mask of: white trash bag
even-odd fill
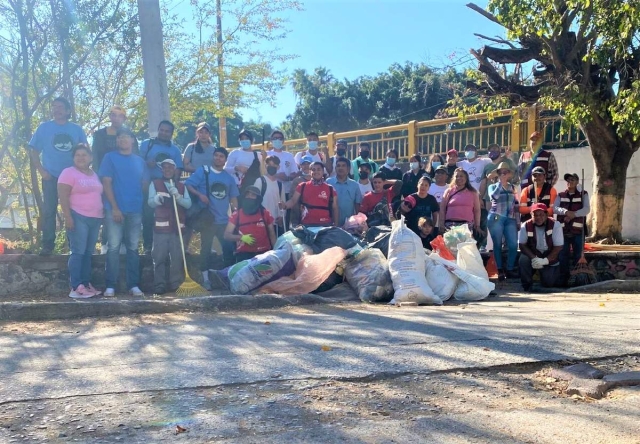
[[[394,297],[390,303],[397,304],[404,302],[413,302],[425,305],[442,305],[442,300],[436,295],[430,287],[425,276],[425,263],[426,257],[421,240],[413,231],[407,228],[403,218],[392,223],[392,229],[389,241],[388,257],[389,269],[394,289]]]
[[[478,277],[460,268],[457,264],[442,258],[438,255],[434,253],[428,257],[442,265],[452,274],[457,278],[457,284],[453,296],[456,300],[463,301],[477,301],[486,298],[495,288],[495,284],[486,279]]]
[[[458,243],[457,249],[458,251],[456,261],[459,267],[475,276],[488,280],[489,277],[478,249],[475,241],[471,241],[467,242]]]
[[[451,263],[451,261],[447,261],[434,252],[432,252],[426,257],[425,266],[427,282],[436,296],[437,296],[444,302],[450,299],[453,295],[460,281],[457,276],[450,272],[446,265]]]

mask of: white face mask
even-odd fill
[[[476,152],[474,151],[466,151],[465,154],[466,158],[469,159],[474,159],[476,156]]]
[[[410,162],[410,169],[415,170],[417,170],[419,167],[419,163],[417,162]]]
[[[251,141],[249,140],[240,140],[239,142],[241,147],[243,150],[247,150],[251,148]]]
[[[271,142],[274,149],[278,149],[279,150],[283,148],[284,143],[282,140],[276,139]]]
[[[308,141],[308,146],[309,150],[314,151],[318,149],[318,141]]]

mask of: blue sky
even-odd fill
[[[468,54],[469,48],[479,48],[483,43],[473,32],[491,36],[504,35],[503,29],[465,6],[469,0],[303,0],[304,11],[295,11],[288,15],[290,32],[287,38],[278,43],[283,52],[300,56],[283,66],[290,74],[294,69],[301,68],[310,72],[320,65],[328,68],[335,77],[353,79],[362,75],[373,75],[386,70],[392,63],[421,62],[438,67],[443,67]],[[268,105],[259,106],[256,110],[238,110],[246,121],[251,118],[278,125],[294,110],[296,101],[292,88],[288,87],[277,95],[277,105],[274,109]],[[478,0],[476,4],[486,8],[487,0]]]

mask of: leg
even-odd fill
[[[169,260],[169,235],[165,233],[154,233],[152,251],[152,255],[154,270],[154,291],[159,294],[166,292],[166,283],[167,263]]]
[[[215,235],[218,239],[222,247],[222,251],[223,263],[221,268],[223,268],[234,264],[235,262],[234,254],[235,250],[235,243],[225,240],[223,235],[227,224],[214,224]]]
[[[584,244],[582,236],[574,236],[571,243],[572,248],[573,252],[573,258],[571,262],[572,266],[576,266],[579,259],[580,259],[583,253]]]
[[[90,230],[89,225],[89,219],[73,211],[71,213],[74,223],[74,230],[67,230],[67,235],[69,242],[70,253],[68,263],[70,282],[72,289],[75,290],[80,284],[84,284],[83,279],[84,264],[88,241],[88,235]]]
[[[516,264],[515,264],[517,255],[518,245],[518,241],[517,237],[518,235],[517,228],[516,219],[510,218],[506,218],[503,232],[506,242],[508,251],[507,252],[507,271],[515,272]]]
[[[124,225],[126,253],[126,280],[128,289],[139,286],[140,274],[138,247],[141,233],[141,227],[142,213],[131,213],[125,215]]]
[[[86,247],[84,254],[82,268],[82,283],[86,286],[91,282],[92,260],[92,256],[95,250],[102,220],[97,218],[87,218],[88,225],[88,229]]]
[[[42,180],[43,204],[42,238],[42,254],[50,254],[53,250],[55,245],[56,231],[56,225],[58,201],[57,184],[57,177],[53,177],[49,180]]]
[[[488,212],[485,207],[481,208],[480,228],[485,234],[479,235],[477,240],[479,248],[486,248],[487,231],[487,227],[488,221],[487,222]],[[484,202],[482,204],[484,207]]]
[[[169,290],[174,291],[185,281],[185,275],[181,245],[180,244],[180,240],[177,234],[170,234],[168,242],[170,259],[169,274]]]
[[[153,242],[153,229],[155,222],[154,209],[149,206],[147,202],[148,198],[148,189],[146,189],[143,194],[143,206],[142,225],[143,247],[145,254],[147,254],[151,251]]]
[[[560,268],[559,273],[563,283],[567,282],[569,278],[571,266],[570,263],[570,251],[572,243],[572,237],[566,236],[564,239],[564,244],[562,249],[559,255],[559,266]]]
[[[113,221],[111,210],[105,210],[105,226],[107,226],[107,232],[108,236],[107,245],[106,271],[105,275],[106,285],[107,288],[116,288],[119,275],[119,252],[124,236],[124,223],[117,223]]]
[[[560,278],[560,264],[555,266],[547,266],[543,267],[540,271],[541,281],[541,285],[544,287],[555,287],[559,285],[558,283]]]
[[[524,254],[520,254],[519,264],[520,278],[524,290],[527,291],[531,289],[533,282],[533,277],[534,271],[531,264],[531,259]]]
[[[200,270],[206,272],[209,268],[209,263],[211,256],[211,251],[212,243],[214,236],[214,226],[210,226],[200,231],[201,240],[200,257],[201,255]]]
[[[503,270],[502,259],[502,242],[504,227],[504,218],[497,215],[491,214],[487,224],[489,232],[493,242],[493,253],[498,270]]]

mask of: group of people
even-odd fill
[[[581,254],[584,219],[589,210],[589,200],[574,174],[565,175],[567,189],[556,196],[557,166],[552,153],[539,149],[540,133],[530,135],[530,149],[522,154],[517,165],[511,160],[511,153],[497,145],[489,145],[487,158],[478,157],[475,145],[465,146],[465,159],[460,161],[457,150],[448,150],[446,158],[434,153],[425,164],[420,156],[411,157],[408,171],[402,173],[396,150],[389,150],[382,166],[372,160],[370,142],[359,142],[357,158],[347,159],[348,141],[337,139],[332,157],[326,148],[320,148],[318,133],[307,133],[307,148],[294,155],[285,149],[285,134],[277,129],[270,136],[270,151],[252,151],[253,135],[244,129],[239,135],[240,148],[231,152],[213,143],[207,122],[197,125],[195,141],[182,152],[172,141],[175,126],[169,121],[160,122],[157,136],[139,143],[126,125],[126,110],[116,105],[109,111],[110,126],[95,132],[91,148],[81,127],[69,121],[70,103],[59,97],[52,102],[53,120],[40,124],[29,143],[31,157],[42,178],[44,211],[42,254],[51,254],[54,248],[57,206],[60,202],[71,252],[68,263],[72,298],[88,298],[102,293],[91,284],[91,259],[101,232],[106,251],[106,296],[114,296],[119,277],[121,247],[126,250],[126,286],[130,294],[140,297],[139,240],[154,261],[154,293],[174,292],[184,280],[182,257],[194,231],[200,233],[200,266],[205,287],[211,289],[207,273],[272,249],[277,237],[293,225],[318,226],[343,226],[351,216],[364,212],[369,227],[389,224],[402,216],[428,249],[434,237],[457,225],[467,224],[481,247],[485,244],[488,230],[493,241],[495,261],[500,271],[499,279],[520,276],[525,291],[531,288],[533,270],[540,269],[542,285],[555,286],[569,274],[569,251],[573,249],[574,263]],[[503,267],[502,249],[503,239],[507,247],[507,262]],[[518,273],[515,262],[519,243],[521,253]],[[213,240],[217,238],[221,251],[214,251]]]

